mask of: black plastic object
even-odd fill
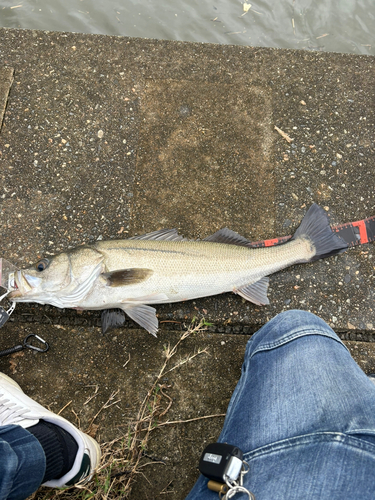
[[[210,443],[204,450],[200,459],[199,466],[199,470],[203,475],[211,480],[221,483],[225,483],[227,478],[233,481],[237,480],[241,471],[243,460],[243,452],[238,447],[224,443]]]

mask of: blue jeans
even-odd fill
[[[45,455],[42,447],[37,439],[29,432],[18,425],[9,425],[0,427],[0,500],[23,500],[34,492],[40,485],[43,479],[45,468]]]
[[[257,500],[342,500],[346,499],[365,500],[375,498],[375,385],[355,363],[347,349],[330,327],[324,321],[310,313],[301,311],[288,311],[277,316],[259,330],[248,342],[241,376],[230,401],[223,429],[218,440],[238,446],[244,453],[244,458],[250,466],[248,474],[244,477],[244,486],[254,494]],[[189,500],[218,500],[218,494],[207,489],[207,479],[201,475],[187,498]],[[234,498],[248,498],[243,494],[238,494]]]

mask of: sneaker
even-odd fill
[[[38,423],[41,419],[61,427],[71,434],[78,444],[78,451],[72,469],[66,474],[59,479],[46,482],[43,486],[57,487],[71,486],[79,482],[90,480],[95,470],[99,465],[101,453],[98,443],[92,438],[86,434],[78,430],[74,425],[64,418],[51,412],[33,400],[24,393],[19,385],[9,377],[0,372],[0,426],[9,425],[19,425],[26,429]]]

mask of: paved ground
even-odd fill
[[[10,90],[0,136],[1,224],[1,256],[20,266],[81,243],[110,238],[121,238],[165,227],[175,227],[187,237],[202,238],[225,226],[255,240],[293,233],[312,201],[325,207],[333,224],[357,220],[374,215],[374,57],[160,41],[101,36],[1,29],[0,34],[0,114]],[[48,354],[26,352],[17,357],[0,359],[0,369],[13,376],[31,395],[59,410],[71,401],[63,414],[73,419],[72,409],[86,426],[112,393],[118,390],[121,401],[100,414],[97,438],[102,441],[114,438],[133,417],[165,358],[165,345],[174,343],[195,316],[213,323],[206,333],[196,335],[180,344],[178,357],[207,347],[211,355],[203,353],[168,375],[168,394],[174,400],[167,419],[182,420],[224,412],[238,377],[245,345],[250,334],[278,312],[296,307],[320,314],[346,341],[366,372],[375,371],[374,257],[374,245],[366,245],[334,258],[288,269],[270,278],[270,306],[258,308],[231,294],[157,308],[162,330],[156,340],[130,323],[104,337],[100,331],[100,315],[33,305],[18,305],[11,321],[2,330],[3,348],[19,342],[27,333],[39,333],[52,344]],[[184,497],[196,476],[195,465],[204,443],[215,439],[222,424],[222,416],[161,428],[151,444],[153,456],[162,456],[166,464],[149,466],[149,479],[155,486],[151,493],[141,480],[133,498],[157,498],[164,487],[177,500]],[[275,125],[293,139],[290,143],[274,129]],[[88,405],[84,403],[98,386],[98,394]]]

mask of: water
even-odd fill
[[[329,51],[375,55],[375,0],[248,0],[248,4],[238,0],[149,0],[145,1],[125,0],[0,0],[0,26],[7,27],[92,33],[138,37],[271,47]]]

